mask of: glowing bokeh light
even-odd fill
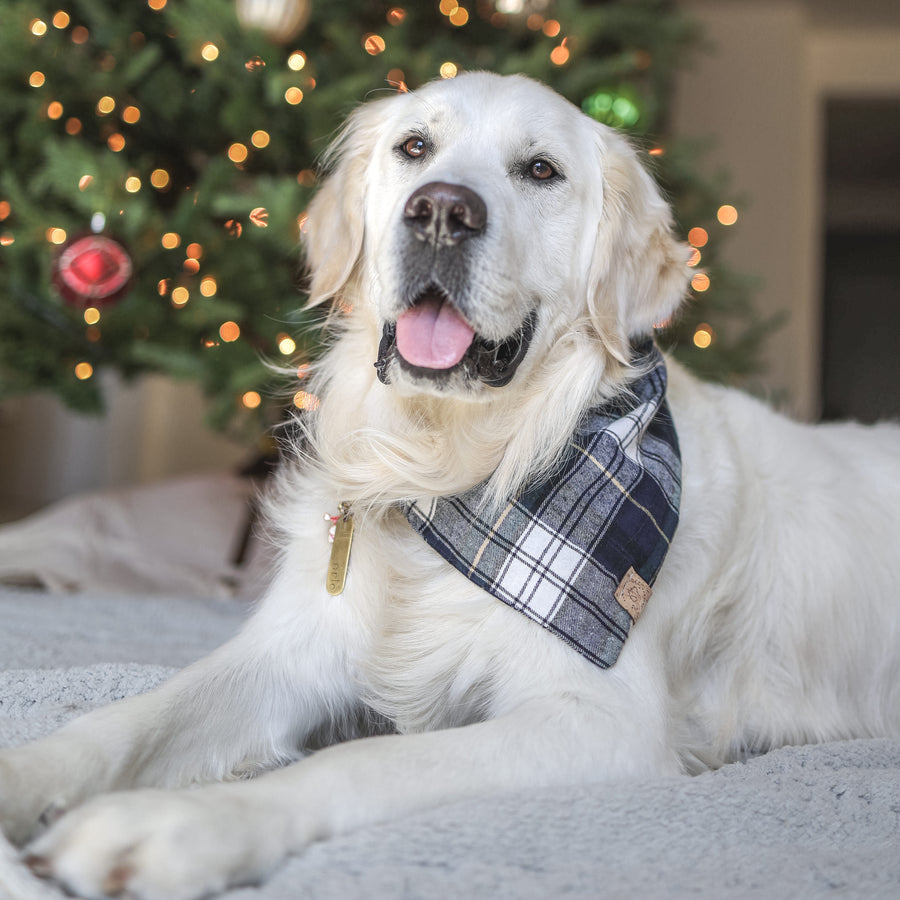
[[[364,48],[369,55],[377,55],[383,52],[386,48],[386,44],[383,38],[379,34],[371,33],[364,35],[362,43]]]
[[[235,322],[230,320],[220,325],[219,334],[222,340],[226,342],[235,342],[240,336],[241,331],[239,325]]]
[[[469,12],[463,7],[457,7],[448,17],[451,24],[458,27],[464,26],[469,21]]]
[[[561,66],[567,63],[570,57],[570,52],[566,45],[567,39],[564,38],[561,44],[556,47],[551,51],[550,56],[551,61],[554,65]]]
[[[688,243],[697,248],[702,248],[707,244],[709,237],[707,231],[703,228],[698,226],[690,229],[688,233]]]
[[[730,226],[736,223],[738,216],[738,212],[734,206],[727,204],[721,206],[717,212],[717,218],[720,223],[725,226]]]
[[[237,165],[245,162],[249,154],[248,148],[243,143],[235,142],[230,145],[227,152],[227,155],[230,160]]]
[[[641,111],[637,101],[627,94],[628,88],[606,88],[597,91],[585,98],[582,104],[583,111],[596,120],[612,126],[630,128],[638,122],[641,116]]]
[[[693,343],[700,349],[706,349],[712,344],[714,337],[714,332],[708,324],[704,323],[697,326],[693,336]]]
[[[319,399],[316,395],[302,390],[295,393],[293,400],[294,405],[299,409],[310,411],[317,409],[319,405]]]
[[[164,169],[158,168],[151,171],[150,181],[151,185],[158,190],[164,190],[170,185],[170,174]]]
[[[702,293],[709,289],[710,285],[710,280],[708,275],[702,272],[699,272],[694,275],[691,281],[691,287],[696,291]]]

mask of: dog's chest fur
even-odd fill
[[[364,604],[369,602],[372,586],[380,581],[383,600],[372,629],[368,651],[360,660],[361,695],[367,704],[390,719],[401,733],[462,725],[496,716],[513,702],[507,693],[518,699],[529,687],[535,666],[580,666],[581,660],[572,650],[465,579],[424,543],[397,511],[369,530],[363,523],[354,547],[353,576],[344,602],[355,603],[354,591],[366,584]]]

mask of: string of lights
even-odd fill
[[[722,377],[745,370],[764,330],[753,318],[740,278],[720,273],[712,230],[738,221],[735,205],[710,202],[717,191],[696,174],[696,162],[664,134],[666,97],[677,61],[697,39],[693,25],[664,0],[581,3],[570,0],[452,0],[403,6],[345,0],[315,3],[308,0],[148,0],[123,7],[71,0],[67,8],[41,11],[39,0],[11,0],[0,35],[0,88],[17,99],[0,118],[0,151],[8,162],[0,180],[0,357],[0,395],[50,387],[78,409],[98,409],[103,401],[95,373],[106,365],[129,375],[156,370],[199,381],[211,398],[211,418],[219,425],[273,420],[288,396],[297,407],[312,408],[316,399],[301,388],[273,384],[269,359],[294,361],[299,381],[320,346],[320,314],[304,311],[297,239],[317,179],[315,161],[343,114],[373,89],[406,91],[433,77],[452,78],[469,67],[526,72],[551,83],[598,120],[634,133],[673,200],[692,248],[694,301],[679,321],[666,323],[662,336],[699,369],[696,353],[708,355],[707,374]],[[750,324],[741,331],[715,324],[736,315]],[[62,312],[62,317],[42,315],[41,307]]]

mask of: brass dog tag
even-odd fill
[[[335,529],[326,581],[326,588],[329,594],[336,596],[341,594],[344,588],[348,567],[354,528],[353,519],[348,512],[345,504],[341,503],[339,507],[340,516],[335,525]]]

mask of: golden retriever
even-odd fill
[[[558,478],[570,451],[597,462],[577,439],[591,410],[622,410],[608,421],[607,436],[627,421],[638,439],[658,426],[632,420],[640,380],[649,376],[653,327],[676,312],[685,292],[687,251],[672,237],[670,212],[628,141],[531,79],[472,73],[366,104],[351,116],[326,160],[330,171],[310,210],[306,235],[313,302],[336,300],[336,338],[314,377],[320,407],[302,418],[303,436],[277,480],[269,511],[284,548],[270,588],[239,636],[158,689],[85,715],[45,740],[0,754],[0,824],[38,870],[78,895],[187,900],[258,878],[317,839],[463,798],[550,785],[690,773],[783,744],[900,733],[900,430],[893,426],[801,426],[734,391],[698,382],[670,360],[657,423],[672,420],[680,443],[681,473],[651,446],[620,441],[623,453],[641,472],[662,460],[669,504],[680,516],[674,536],[599,462],[595,477],[648,517],[665,557],[658,572],[623,574],[614,598],[628,613],[615,659],[592,653],[599,638],[589,617],[582,645],[554,619],[542,586],[527,604],[471,577],[480,562],[450,561],[419,533],[428,512],[477,488],[472,523],[453,537],[465,543],[486,522],[512,517],[524,492]],[[566,500],[576,506],[594,494],[578,481]],[[335,542],[328,542],[328,513],[335,517]]]

